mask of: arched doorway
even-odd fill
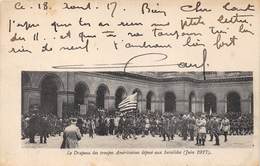
[[[87,97],[89,93],[89,90],[87,86],[84,82],[80,82],[76,84],[74,91],[74,106],[79,112],[80,106],[81,105],[87,105],[88,103]]]
[[[195,113],[195,106],[196,102],[195,104],[196,100],[195,102],[195,96],[194,92],[191,92],[189,96],[189,112],[191,112]]]
[[[204,97],[204,112],[209,114],[212,113],[217,113],[217,106],[216,104],[217,100],[215,95],[211,93],[207,93]]]
[[[230,92],[229,94],[228,92],[227,99],[227,112],[237,113],[241,113],[241,109],[240,98],[239,94],[236,92]]]
[[[41,82],[41,104],[40,111],[43,113],[57,115],[57,92],[59,88],[60,84],[60,80],[59,80],[58,76],[54,75],[47,75]]]
[[[137,108],[140,113],[142,110],[142,94],[140,90],[138,89],[134,89],[133,93],[131,94],[137,93]]]
[[[108,102],[109,91],[107,86],[103,84],[99,86],[96,92],[96,107],[99,109],[107,109],[108,105],[107,101]]]
[[[164,97],[165,105],[165,112],[175,112],[176,110],[176,98],[174,93],[172,92],[166,92]]]
[[[149,111],[154,112],[155,110],[155,105],[154,101],[155,97],[153,92],[151,91],[149,91],[146,97],[146,110]]]
[[[125,98],[127,97],[126,91],[124,87],[121,87],[117,88],[115,95],[115,108],[118,108],[119,103]]]

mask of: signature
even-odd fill
[[[58,69],[83,69],[87,70],[100,69],[123,69],[124,72],[127,72],[127,69],[132,68],[152,68],[169,67],[174,66],[183,69],[202,69],[204,76],[204,80],[205,78],[206,66],[210,66],[206,63],[207,57],[207,50],[208,49],[204,48],[202,54],[202,62],[197,64],[197,63],[186,62],[184,61],[179,62],[175,63],[166,63],[167,61],[168,55],[163,53],[149,53],[141,54],[134,56],[131,58],[125,63],[121,63],[103,64],[96,64],[92,66],[88,66],[83,64],[69,65],[64,65],[54,66],[51,68]],[[151,56],[156,56],[157,59],[153,61],[156,62],[161,62],[161,64],[141,65],[135,65],[134,61],[138,60],[140,58],[150,60]]]

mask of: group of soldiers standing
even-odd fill
[[[84,117],[78,116],[77,118],[76,125],[79,129],[81,136],[88,134],[90,138],[94,138],[94,135],[113,135],[124,140],[133,138],[137,140],[138,136],[143,137],[150,135],[153,137],[157,136],[161,137],[163,141],[171,141],[177,136],[181,137],[185,141],[195,141],[197,146],[204,146],[206,142],[206,135],[210,136],[209,141],[211,141],[215,138],[215,145],[220,145],[219,137],[222,133],[225,143],[227,140],[227,136],[232,133],[235,127],[232,119],[230,121],[227,115],[221,118],[216,115],[210,115],[202,114],[196,115],[191,113],[176,115],[170,113],[166,113],[162,115],[156,114],[134,113],[121,113],[114,115],[101,114],[89,117]],[[34,113],[29,116],[24,117],[22,120],[22,138],[29,138],[29,143],[35,143],[34,136],[39,135],[40,137],[40,143],[47,143],[47,138],[50,136],[60,135],[69,124],[69,118],[60,119],[55,116],[50,115],[36,114]],[[244,133],[250,134],[247,129],[243,129]],[[237,118],[237,120],[244,120],[247,118]]]
[[[196,138],[196,145],[200,146],[204,146],[206,141],[206,134],[210,134],[210,141],[212,141],[214,136],[216,141],[214,145],[219,145],[219,135],[222,133],[224,136],[225,141],[227,141],[227,136],[230,129],[230,124],[229,120],[225,117],[226,118],[221,119],[215,116],[206,117],[206,115],[201,115],[196,117],[192,114],[186,114],[178,116],[174,116],[170,114],[167,115],[164,115],[158,118],[150,118],[146,116],[137,119],[133,116],[129,115],[124,115],[119,118],[118,129],[116,132],[117,137],[122,136],[122,139],[127,139],[132,137],[135,139],[137,139],[136,135],[141,135],[142,138],[150,133],[153,137],[158,134],[159,136],[163,138],[163,141],[167,141],[165,140],[168,139],[168,141],[173,140],[176,135],[180,136],[184,140],[194,141]]]

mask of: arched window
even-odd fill
[[[89,90],[87,85],[83,82],[78,82],[80,83],[77,83],[74,90],[75,92],[74,99],[74,103],[75,107],[78,107],[78,105],[87,104],[86,98],[89,94]]]
[[[151,91],[149,91],[146,97],[146,110],[149,111],[154,112],[155,107],[154,109],[155,105],[154,107],[155,102],[154,104],[154,99],[155,97],[153,92]]]
[[[164,97],[165,105],[165,112],[175,112],[176,110],[176,98],[174,93],[172,92],[166,92]]]
[[[236,92],[230,92],[229,94],[228,92],[227,99],[227,112],[240,113],[241,111],[240,97],[238,93]]]
[[[204,100],[204,112],[209,114],[212,113],[217,113],[217,104],[216,106],[217,100],[215,95],[211,93],[207,93],[206,95],[205,93]]]
[[[100,109],[107,109],[107,103],[106,105],[107,98],[105,98],[109,96],[109,91],[106,85],[103,84],[99,86],[96,92],[96,107]]]
[[[40,91],[41,97],[41,112],[46,113],[50,113],[54,115],[57,115],[57,92],[59,88],[61,82],[58,76],[50,74],[50,75],[45,76],[41,82],[41,93]]]

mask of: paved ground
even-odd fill
[[[205,147],[200,146],[200,147],[196,146],[194,141],[183,141],[180,136],[175,137],[175,140],[167,141],[162,141],[162,138],[158,136],[155,137],[149,136],[142,138],[140,136],[135,140],[133,139],[123,140],[114,136],[96,136],[92,139],[85,135],[79,143],[79,148],[232,148],[236,147],[239,148],[248,148],[253,146],[252,141],[253,137],[252,135],[240,136],[228,136],[228,142],[224,142],[224,137],[220,135],[220,146],[213,146],[214,142],[207,141]],[[49,136],[47,144],[39,144],[39,138],[37,135],[36,139],[37,143],[33,144],[29,144],[28,139],[22,140],[22,147],[29,148],[59,148],[61,144],[62,140],[62,136],[50,137]],[[207,135],[207,140],[210,138]]]

